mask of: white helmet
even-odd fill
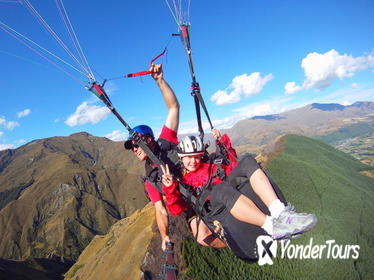
[[[191,136],[185,136],[179,143],[177,148],[177,152],[179,157],[187,156],[191,156],[195,155],[204,154],[204,146],[200,138],[199,137]]]

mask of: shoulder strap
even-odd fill
[[[179,185],[179,190],[182,195],[186,201],[191,203],[192,208],[195,210],[195,206],[197,202],[197,199],[191,188],[187,185],[181,182],[182,181],[178,178],[174,178],[178,181]],[[161,184],[157,184],[157,182],[161,182],[161,179],[158,179],[158,174],[156,174],[158,169],[156,166],[149,174],[147,171],[147,176],[143,177],[144,182],[147,181],[158,191],[162,194],[163,194],[162,188]]]
[[[211,192],[212,185],[211,183],[214,177],[215,176],[211,176],[211,170],[213,163],[212,164],[212,159],[210,159],[208,170],[208,174],[209,176],[208,180],[202,189],[202,191],[199,196],[197,200],[196,206],[196,210],[195,210],[198,215],[201,215],[203,211],[204,206],[207,198],[210,194]]]

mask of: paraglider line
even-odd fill
[[[45,59],[57,68],[75,80],[79,83],[83,85],[85,84],[83,83],[74,76],[62,68],[57,64],[53,61],[49,59],[49,58],[45,56],[34,48],[29,45],[13,34],[11,33],[7,30],[4,27],[0,26],[3,30],[12,36],[30,49]]]
[[[24,35],[18,32],[12,28],[1,21],[0,22],[0,27],[1,27],[11,35],[16,38],[17,38],[17,40],[21,41],[20,39],[8,31],[9,30],[21,37],[22,38],[35,45],[52,56],[59,60],[65,64],[69,66],[78,72],[85,76],[88,74],[84,73],[72,65],[65,61],[61,58],[51,52],[42,46],[30,39]],[[6,27],[8,29],[7,31],[4,27]],[[27,45],[26,43],[23,44]],[[1,26],[5,26],[3,27]]]
[[[28,0],[24,0],[25,4],[26,2],[27,7],[32,13],[46,29],[51,35],[60,45],[67,53],[81,68],[89,77],[89,72],[77,59],[71,52],[68,48],[64,43],[52,29],[42,17],[36,10]]]
[[[10,0],[0,0],[1,3],[16,3],[20,4],[23,2],[16,0],[12,0],[14,1]]]
[[[70,36],[72,39],[73,43],[77,50],[78,54],[80,57],[82,61],[86,66],[90,73],[90,74],[94,80],[95,79],[87,59],[86,58],[83,51],[78,39],[76,35],[76,33],[70,20],[67,12],[65,8],[62,0],[59,0],[60,3],[63,10],[63,13],[62,13],[57,0],[56,1],[56,5],[58,6],[59,10],[64,16],[65,17],[62,16],[63,19],[65,24],[66,25],[66,20],[67,20],[68,26],[67,25],[66,27],[68,31]],[[74,39],[72,38],[71,34],[70,29],[72,32]]]
[[[165,0],[166,3],[174,19],[178,26],[181,24],[179,23],[177,18],[172,9],[170,6],[169,2],[167,1],[169,0]],[[175,4],[173,1],[174,5],[175,7]]]

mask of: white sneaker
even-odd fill
[[[298,235],[297,238],[301,234],[305,232],[310,231],[317,223],[317,218],[314,214],[300,213],[296,213],[291,205],[287,205],[285,209],[280,213],[279,217],[273,220],[273,232],[272,237],[276,240],[293,238],[291,237]]]

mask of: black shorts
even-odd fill
[[[233,170],[228,177],[226,181],[212,187],[210,203],[211,201],[211,206],[204,219],[211,230],[220,232],[223,238],[234,253],[240,258],[247,261],[252,262],[258,260],[257,251],[256,240],[259,235],[268,235],[261,227],[249,224],[238,220],[231,215],[230,211],[241,194],[248,196],[265,215],[270,215],[269,209],[258,196],[254,191],[249,181],[250,176],[259,168],[261,168],[254,158],[249,156],[242,159]],[[287,203],[279,187],[269,179],[274,190],[281,202]]]

